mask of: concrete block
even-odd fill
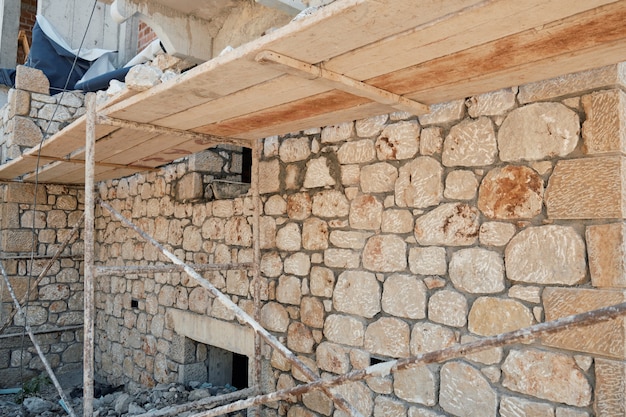
[[[182,364],[178,366],[178,382],[184,384],[194,381],[201,382],[207,382],[207,365],[203,362],[198,362],[196,363],[186,364]]]

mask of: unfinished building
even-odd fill
[[[108,96],[71,92],[50,96],[46,77],[34,68],[20,67],[3,113],[0,251],[5,274],[18,299],[29,293],[21,316],[6,286],[2,294],[2,322],[8,329],[0,339],[0,385],[15,385],[23,374],[40,374],[43,365],[32,344],[25,349],[15,336],[27,321],[56,373],[84,368],[87,417],[93,381],[151,387],[160,383],[201,381],[247,388],[246,397],[267,396],[240,406],[263,416],[487,416],[626,417],[626,226],[626,166],[626,1],[475,1],[338,0],[291,21],[296,2],[277,0],[262,5],[233,0],[207,2],[220,11],[210,25],[192,1],[112,2],[119,20],[142,16],[168,44],[167,52],[129,76],[126,87]],[[561,319],[570,315],[617,305],[622,308],[609,319],[532,338],[531,334],[482,350],[410,366],[410,358]],[[146,83],[151,71],[178,68],[201,63],[180,74]],[[297,391],[297,386],[313,382],[316,389]],[[188,27],[190,36],[167,29]]]

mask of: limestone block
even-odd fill
[[[278,230],[276,237],[276,245],[278,249],[288,251],[296,251],[300,250],[301,246],[301,234],[299,226],[295,223],[289,223],[285,225],[285,226]]]
[[[428,246],[432,245],[449,246],[467,246],[475,243],[478,235],[479,225],[479,216],[478,209],[467,204],[459,203],[447,203],[440,206],[416,219],[414,232],[417,242],[421,245]]]
[[[188,162],[190,171],[197,171],[213,173],[221,173],[224,168],[225,160],[215,152],[211,150],[206,150],[201,152],[195,153],[189,156]]]
[[[451,346],[457,343],[457,338],[454,331],[450,328],[427,322],[420,322],[415,324],[412,330],[410,346],[412,355],[437,351]]]
[[[376,141],[376,149],[378,160],[400,160],[412,158],[419,152],[419,143],[420,125],[415,121],[405,121],[389,125],[384,129]]]
[[[311,250],[323,250],[328,248],[328,243],[329,235],[328,224],[323,220],[316,218],[309,218],[303,223],[302,236],[302,245],[304,249]]]
[[[541,302],[540,294],[543,288],[536,286],[514,285],[510,287],[508,293],[509,297],[518,299],[532,303],[537,304]]]
[[[363,119],[357,120],[355,124],[356,132],[358,137],[371,137],[379,134],[382,130],[389,117],[387,114],[385,114]]]
[[[353,199],[350,205],[349,217],[350,227],[354,229],[376,230],[380,229],[382,218],[383,205],[377,198],[371,195],[365,194],[364,195],[360,195]]]
[[[339,275],[333,294],[333,306],[338,311],[364,317],[371,318],[381,311],[380,296],[381,292],[380,287],[375,275],[372,273],[360,271],[345,271]]]
[[[539,160],[556,156],[563,157],[568,155],[576,148],[579,138],[580,125],[578,116],[574,111],[559,103],[536,103],[522,107],[511,112],[506,118],[499,129],[498,140],[498,146],[501,160],[506,161]]]
[[[333,406],[333,402],[322,392],[318,390],[312,390],[302,395],[302,403],[308,408],[323,415],[328,416],[332,415]]]
[[[401,370],[394,373],[394,382],[393,384],[394,394],[399,398],[409,402],[432,406],[436,405],[436,380],[435,375],[431,372],[427,366],[419,366]]]
[[[363,416],[370,416],[373,411],[373,403],[372,394],[368,387],[362,382],[349,382],[340,385],[333,390],[338,393],[357,409]],[[342,411],[338,410],[333,415],[333,417],[347,417],[348,415]]]
[[[444,364],[440,372],[441,384],[439,398],[439,404],[445,411],[456,416],[465,417],[481,416],[488,417],[495,417],[497,410],[497,395],[495,391],[481,373],[481,372],[464,362],[456,361]]]
[[[509,88],[474,96],[473,96],[466,101],[466,105],[468,109],[468,113],[470,117],[475,118],[482,116],[493,116],[502,115],[516,106],[516,98],[517,88]]]
[[[342,184],[347,186],[352,185],[356,186],[359,185],[360,179],[360,169],[359,165],[342,165],[341,168],[341,180]]]
[[[298,138],[289,138],[284,140],[281,144],[279,150],[279,154],[281,161],[289,163],[303,160],[307,159],[311,155],[311,150],[309,140],[307,137],[302,137]]]
[[[616,85],[626,85],[626,64],[621,63],[570,74],[564,75],[547,80],[528,84],[519,87],[518,99],[520,103],[526,103],[545,100],[607,87],[611,88]]]
[[[498,364],[502,361],[503,350],[500,346],[500,348],[494,348],[488,349],[472,354],[467,355],[466,359],[471,361],[476,362],[483,364],[490,365]],[[481,339],[474,336],[469,335],[465,335],[461,337],[461,343],[464,344],[474,342]]]
[[[331,168],[329,164],[329,160],[325,157],[319,157],[321,158],[314,159],[307,162],[305,176],[303,186],[306,188],[315,188],[335,185],[336,182],[331,174]]]
[[[519,301],[492,297],[479,297],[473,304],[469,314],[468,323],[468,328],[472,333],[483,336],[491,336],[527,327],[533,324],[533,316],[531,311]]]
[[[550,178],[545,196],[546,205],[549,217],[555,219],[567,219],[626,218],[626,193],[624,189],[626,186],[624,165],[626,160],[622,157],[612,156],[580,159],[562,160],[558,162]]]
[[[9,117],[18,116],[28,116],[30,112],[31,98],[29,92],[23,90],[15,89],[10,89],[8,93],[9,113]]]
[[[41,70],[21,65],[16,66],[15,83],[15,88],[21,90],[48,95],[50,94],[50,82]]]
[[[508,389],[538,398],[579,407],[588,406],[591,402],[591,386],[583,373],[577,366],[573,358],[563,354],[531,349],[526,351],[512,350],[506,358],[502,367],[504,378],[502,384]]]
[[[79,92],[65,92],[60,98],[59,103],[63,106],[78,108],[83,106],[84,95]]]
[[[363,267],[371,271],[384,272],[392,272],[405,270],[407,265],[406,244],[402,238],[396,235],[376,235],[369,238],[363,251]]]
[[[464,117],[465,107],[465,101],[462,99],[433,105],[430,106],[430,113],[418,117],[419,121],[422,126],[436,124],[451,123],[460,120]]]
[[[399,416],[406,416],[407,406],[401,402],[384,396],[377,396],[375,400],[374,408],[374,412],[373,417]]]
[[[246,217],[240,216],[236,216],[227,220],[225,227],[225,242],[227,245],[246,246],[248,247],[252,245],[252,230],[251,226],[248,222]]]
[[[185,202],[199,199],[203,197],[204,189],[202,175],[197,172],[192,172],[183,176],[176,185],[176,199],[180,202]]]
[[[400,207],[411,207],[420,208],[432,206],[439,204],[443,195],[443,187],[442,178],[443,168],[438,161],[430,157],[417,157],[400,168],[399,172],[399,176],[395,184],[395,197],[396,205]]]
[[[287,212],[287,204],[285,200],[279,195],[273,195],[266,200],[264,207],[264,211],[266,215],[281,216]]]
[[[620,90],[615,89],[611,90],[599,91],[582,97],[581,101],[586,117],[582,131],[585,153],[593,155],[614,152],[626,153],[626,93]]]
[[[449,199],[464,200],[471,200],[475,197],[478,186],[478,181],[473,172],[464,170],[456,170],[451,172],[446,176],[444,196]]]
[[[481,182],[478,201],[478,207],[485,216],[494,219],[522,219],[531,218],[541,213],[543,205],[543,198],[544,188],[542,178],[532,169],[525,166],[517,166],[509,165],[500,168],[496,168],[488,172]]]
[[[335,280],[335,277],[333,271],[327,268],[318,266],[314,266],[311,268],[310,279],[310,290],[312,295],[317,296],[329,298],[332,297]]]
[[[436,154],[441,153],[443,145],[443,129],[439,127],[430,127],[422,130],[420,140],[420,153],[425,156],[430,156]]]
[[[480,248],[469,248],[456,251],[452,256],[449,267],[449,275],[452,282],[457,289],[464,292],[477,294],[484,293],[497,293],[503,291],[505,287],[504,282],[504,264],[501,255],[496,252]]]
[[[499,412],[501,417],[554,417],[554,410],[552,406],[548,404],[530,401],[525,399],[514,397],[505,397],[501,400]]]
[[[39,300],[66,300],[70,295],[70,287],[65,284],[48,284],[50,285],[45,285],[39,288]]]
[[[513,224],[500,222],[487,222],[482,224],[479,230],[479,239],[481,244],[487,246],[503,246],[507,244],[516,232],[516,228]]]
[[[302,322],[306,325],[315,328],[323,328],[324,320],[324,307],[322,302],[318,298],[312,297],[303,297],[300,307],[300,314]]]
[[[360,174],[362,192],[367,193],[380,193],[393,191],[398,174],[398,170],[393,165],[383,162],[367,165],[362,168]]]
[[[382,215],[381,231],[384,233],[391,233],[404,234],[413,232],[414,224],[412,213],[408,210],[389,209],[384,211]]]
[[[326,190],[316,193],[313,197],[312,211],[313,215],[323,218],[343,217],[348,215],[349,211],[349,204],[344,194],[336,190]]]
[[[324,335],[329,341],[341,344],[358,347],[363,346],[365,330],[365,326],[363,321],[354,317],[342,315],[334,314],[327,317],[324,326]]]
[[[557,407],[555,417],[589,417],[589,413],[586,412],[581,410],[567,407]],[[600,416],[600,414],[597,415]]]
[[[261,249],[272,249],[276,247],[276,222],[273,217],[265,216],[261,216],[259,226],[260,231],[259,236],[259,241]]]
[[[266,158],[270,158],[276,156],[278,156],[279,150],[280,145],[278,136],[274,136],[263,139],[263,156]]]
[[[626,288],[626,224],[622,223],[611,223],[613,224],[595,225],[587,226],[586,231],[587,252],[592,283],[594,287],[605,287]]]
[[[40,186],[36,188],[34,184],[20,183],[8,183],[4,185],[4,194],[3,202],[8,203],[16,203],[33,204],[35,197],[35,190],[36,192],[36,199],[38,204],[47,203],[47,195],[45,187]]]
[[[570,350],[595,354],[623,360],[626,359],[626,320],[623,316],[618,318],[545,336],[542,340],[544,344]],[[545,288],[543,294],[543,302],[546,321],[556,320],[562,317],[624,302],[626,301],[626,292],[617,290],[550,288]]]
[[[409,343],[410,339],[410,332],[409,325],[404,321],[396,318],[388,317],[382,317],[368,326],[365,333],[365,341],[364,343],[365,349],[373,354],[377,354],[394,358],[409,357],[410,353]]]
[[[337,152],[338,162],[343,165],[350,164],[355,164],[366,163],[374,161],[376,157],[376,149],[373,140],[359,140],[357,141],[351,141],[343,144]]]
[[[29,230],[22,230],[11,229],[7,230],[2,230],[0,242],[3,252],[30,252],[36,249],[38,242],[37,236],[33,237],[33,233]]]
[[[309,274],[310,269],[311,265],[310,256],[302,252],[298,252],[291,255],[285,259],[284,264],[284,270],[286,274],[291,274],[299,276],[305,276]]]
[[[295,194],[290,194],[287,199],[287,214],[290,219],[299,220],[303,220],[309,217],[311,213],[312,209],[312,203],[310,195],[307,193],[297,193]]]
[[[601,358],[595,358],[595,394],[594,409],[596,417],[621,417],[626,416],[626,362],[609,360]]]
[[[409,268],[414,274],[425,275],[445,275],[447,271],[446,252],[445,248],[432,246],[430,247],[418,247],[410,248],[409,253]]]
[[[324,251],[324,263],[326,267],[334,268],[355,269],[359,267],[360,263],[360,256],[359,252],[354,251],[347,249],[338,249],[330,248]]]
[[[280,187],[280,164],[277,158],[269,161],[259,161],[259,177],[264,179],[259,182],[259,193],[261,194],[274,193],[279,191]]]
[[[21,300],[26,294],[29,289],[29,281],[28,277],[10,276],[9,281],[18,300]],[[3,279],[2,291],[0,294],[0,302],[8,303],[7,306],[13,306],[13,300]],[[5,268],[8,274],[12,274],[7,261],[5,259],[4,264]],[[38,291],[31,291],[30,294],[31,294],[30,299],[37,299]]]
[[[311,331],[308,327],[303,324],[298,322],[295,322],[290,325],[288,329],[287,344],[288,348],[296,352],[307,353],[312,353],[315,342],[312,335]]]
[[[498,147],[492,121],[488,118],[482,117],[476,120],[468,119],[452,127],[443,144],[442,162],[444,166],[469,166],[469,167],[490,165],[494,163],[498,151]]]
[[[354,122],[348,122],[333,126],[328,126],[323,129],[321,133],[321,139],[322,143],[331,143],[343,141],[351,138],[354,134]]]
[[[60,122],[64,122],[72,119],[72,114],[68,108],[54,104],[45,104],[38,112],[37,117],[46,121],[50,120]],[[48,133],[52,133],[51,128],[46,125],[42,125],[43,129],[48,131]]]
[[[454,327],[464,327],[467,322],[467,317],[468,305],[467,300],[464,295],[456,291],[444,289],[433,294],[430,298],[428,304],[428,317],[431,321],[442,324]]]
[[[139,91],[143,91],[148,89],[161,83],[161,78],[163,75],[163,71],[153,66],[141,64],[132,67],[127,74],[125,78],[125,82],[128,89]]]
[[[426,307],[427,289],[422,281],[411,275],[394,274],[386,279],[383,286],[382,305],[383,311],[394,316],[412,319],[421,319],[426,317],[425,312]]]
[[[301,292],[301,283],[300,279],[294,276],[288,276],[284,275],[279,277],[278,284],[276,291],[276,298],[278,302],[286,304],[299,305],[301,300],[302,293]]]
[[[30,305],[27,307],[23,308],[23,312],[27,317],[27,321],[26,321],[29,326],[38,326],[48,322],[48,310],[40,306],[34,305]],[[19,314],[14,317],[13,324],[17,326],[24,326],[25,323],[23,315]]]
[[[548,285],[560,284],[567,285],[574,285],[583,281],[586,275],[585,246],[583,240],[573,228],[566,226],[550,225],[535,227],[530,227],[524,230],[511,239],[505,250],[505,261],[507,276],[511,281]]]
[[[373,234],[370,232],[346,231],[339,230],[333,230],[330,235],[330,242],[335,246],[342,248],[361,249],[365,246],[367,239]]]
[[[229,218],[234,215],[234,206],[232,200],[220,200],[212,202],[212,212],[215,217],[220,217]]]
[[[337,374],[342,374],[348,372],[350,369],[350,362],[347,349],[334,343],[324,342],[319,344],[316,350],[316,358],[318,367],[323,370]]]

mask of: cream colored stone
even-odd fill
[[[509,289],[508,294],[509,298],[515,298],[532,303],[536,304],[540,303],[541,299],[540,295],[541,293],[541,288],[536,286],[514,285]]]
[[[476,120],[467,119],[452,127],[443,144],[442,161],[443,165],[448,167],[457,166],[470,166],[468,167],[490,165],[494,163],[498,150],[493,124],[489,118],[482,117]]]
[[[552,406],[548,404],[535,402],[520,398],[514,397],[505,397],[501,400],[499,412],[501,417],[554,417],[554,410]]]
[[[333,271],[327,268],[318,266],[314,266],[311,268],[310,281],[310,290],[312,295],[317,296],[329,298],[332,297],[335,280]]]
[[[441,153],[443,146],[443,129],[439,127],[430,127],[422,130],[420,140],[420,153],[425,156],[430,156],[436,154]]]
[[[474,96],[473,96],[466,101],[469,116],[475,118],[481,116],[489,116],[502,115],[516,106],[516,100],[517,88],[509,88]]]
[[[398,235],[376,235],[369,238],[363,250],[363,267],[371,271],[384,272],[388,272],[403,271],[407,266],[406,243]]]
[[[444,289],[433,294],[430,298],[428,304],[428,317],[431,321],[454,327],[464,327],[467,322],[467,315],[468,307],[467,300],[464,295],[455,291]]]
[[[450,203],[441,205],[424,215],[416,219],[415,226],[415,238],[420,245],[463,246],[471,245],[476,242],[479,228],[479,214],[476,208],[466,204],[458,203]]]
[[[278,285],[276,289],[276,298],[278,302],[285,304],[299,305],[301,300],[301,283],[300,279],[294,276],[289,276],[284,275],[279,276]]]
[[[300,309],[300,314],[302,322],[306,325],[315,328],[322,328],[324,323],[324,308],[322,302],[318,299],[314,297],[303,297],[301,302]]]
[[[444,417],[444,415],[435,412],[430,410],[431,409],[426,409],[415,407],[409,407],[408,417]]]
[[[594,407],[595,415],[599,417],[621,417],[626,415],[626,362],[609,360],[598,357],[595,361],[595,388]]]
[[[382,396],[377,396],[375,400],[373,417],[401,416],[405,416],[407,411],[407,406],[403,403],[397,400],[388,397]]]
[[[274,193],[280,190],[280,164],[277,158],[269,161],[259,161],[259,177],[264,179],[259,182],[259,193],[261,194]]]
[[[355,125],[357,136],[362,137],[371,137],[379,134],[382,130],[389,117],[389,116],[385,114],[381,115],[359,120],[356,121]]]
[[[374,274],[372,273],[360,271],[345,271],[339,275],[333,294],[333,302],[334,308],[338,311],[364,317],[371,318],[381,311],[380,297],[381,291],[380,286]]]
[[[471,200],[475,197],[478,186],[478,181],[473,172],[464,170],[456,170],[451,172],[446,176],[444,196],[449,199],[464,200]]]
[[[342,141],[346,140],[352,137],[354,133],[354,122],[348,122],[333,126],[328,126],[323,129],[321,135],[321,139],[322,143],[330,143]]]
[[[394,373],[394,394],[399,398],[414,403],[432,406],[436,405],[436,393],[437,389],[435,375],[431,372],[427,366],[417,366],[398,371]]]
[[[600,322],[582,327],[574,328],[544,337],[542,342],[547,345],[580,352],[584,352],[624,360],[626,359],[626,318],[622,317],[606,322]],[[545,310],[546,321],[552,321],[566,316],[626,302],[626,292],[600,289],[546,288],[543,292],[543,303]]]
[[[303,223],[302,236],[302,245],[304,249],[311,250],[323,250],[328,248],[328,243],[329,235],[328,224],[323,220],[316,218],[309,218]]]
[[[332,415],[333,405],[332,400],[327,397],[324,393],[319,390],[312,390],[302,395],[302,403],[308,408],[323,415],[328,416]]]
[[[408,210],[389,209],[383,211],[382,216],[381,231],[384,233],[392,233],[401,234],[412,233],[414,226],[413,217],[412,213]]]
[[[358,185],[360,182],[360,165],[341,165],[341,180],[342,184],[346,186],[353,185]]]
[[[15,89],[9,89],[8,93],[9,113],[9,117],[17,116],[28,116],[30,112],[31,100],[31,96],[29,92],[23,90]]]
[[[365,334],[365,349],[373,354],[377,354],[394,358],[406,357],[410,356],[410,350],[409,346],[410,338],[410,332],[409,325],[400,319],[388,317],[382,317],[367,327]]]
[[[307,218],[311,215],[312,207],[312,203],[310,195],[307,193],[296,193],[294,194],[290,194],[287,199],[287,214],[291,219],[298,220],[303,220]]]
[[[363,345],[365,330],[365,326],[363,321],[354,317],[335,314],[328,316],[324,324],[324,335],[329,341],[341,344],[358,347]]]
[[[350,362],[347,349],[334,343],[324,342],[319,344],[316,350],[316,358],[318,367],[322,370],[338,374],[342,374],[348,372],[350,369]]]
[[[360,176],[361,180],[361,190],[365,193],[380,193],[393,191],[398,177],[398,170],[392,165],[388,163],[382,162],[364,166],[361,170]]]
[[[461,99],[457,100],[433,105],[430,106],[430,112],[427,114],[419,116],[419,121],[422,126],[434,124],[440,124],[454,122],[460,120],[464,117],[465,105],[465,100]]]
[[[383,205],[377,198],[371,195],[363,194],[365,195],[360,195],[353,199],[350,205],[349,219],[351,228],[355,229],[376,230],[380,229],[382,218]]]
[[[289,325],[287,340],[287,347],[293,351],[304,353],[312,353],[315,342],[309,328],[303,324],[298,322],[294,322]]]
[[[332,186],[337,184],[331,174],[329,162],[326,157],[321,157],[316,159],[313,159],[307,162],[307,166],[303,186],[306,188],[314,188]]]
[[[34,121],[26,117],[15,116],[10,122],[11,133],[8,140],[7,146],[12,145],[17,145],[27,147],[33,147],[39,144],[43,138],[43,134],[40,128],[36,125]]]
[[[264,207],[264,211],[266,215],[280,216],[285,214],[287,210],[287,204],[283,197],[279,195],[272,195],[266,200]]]
[[[246,246],[252,246],[252,229],[246,218],[237,216],[238,217],[233,217],[227,220],[225,226],[225,242],[227,245]]]
[[[412,158],[419,152],[419,141],[420,127],[418,123],[414,121],[405,121],[386,126],[376,141],[376,152],[379,160],[400,160]]]
[[[589,417],[589,414],[587,412],[576,409],[560,407],[557,407],[555,417]],[[599,417],[602,414],[598,414]]]
[[[530,163],[530,167],[539,173],[540,175],[544,175],[549,174],[552,170],[553,166],[551,161],[535,161],[537,162],[532,162]]]
[[[468,360],[479,363],[487,365],[499,364],[502,359],[503,353],[503,349],[500,347],[483,350],[473,354],[469,354],[465,356]],[[461,338],[461,343],[464,344],[474,342],[481,339],[470,335],[463,335]]]
[[[358,252],[346,249],[338,249],[330,248],[324,251],[324,263],[326,267],[334,268],[355,269],[360,266],[360,253]]]
[[[499,222],[485,222],[480,226],[479,233],[479,239],[481,244],[487,246],[493,246],[497,247],[506,245],[514,235],[516,231],[514,224]]]
[[[371,392],[363,382],[347,382],[337,387],[334,391],[338,393],[357,409],[363,416],[370,416],[373,411],[373,401]],[[348,415],[342,411],[336,410],[333,417],[348,417]]]
[[[555,219],[595,219],[626,218],[626,205],[624,201],[626,197],[624,175],[625,158],[618,156],[602,157],[566,160],[562,160],[558,162],[550,178],[545,195],[545,200],[549,218]]]
[[[452,282],[457,289],[463,292],[476,294],[487,293],[497,293],[503,291],[505,287],[504,282],[504,264],[501,255],[496,252],[480,248],[469,248],[456,251],[452,256],[449,267],[449,275]]]
[[[441,201],[443,194],[443,188],[442,177],[443,169],[439,162],[433,158],[429,157],[417,157],[400,168],[398,178],[395,184],[395,197],[396,205],[400,207],[412,207],[421,208],[436,205]]]
[[[296,164],[290,164],[285,167],[284,175],[283,173],[285,188],[288,190],[299,190],[302,185],[302,179],[301,166]]]
[[[302,252],[298,252],[291,255],[285,259],[284,264],[284,270],[286,274],[291,274],[299,276],[307,276],[309,273],[311,265],[310,256]]]
[[[511,390],[542,399],[580,407],[588,406],[591,402],[592,389],[585,375],[580,371],[571,357],[562,354],[532,349],[526,351],[512,350],[505,360],[502,369],[504,375],[503,386]]]
[[[309,140],[307,137],[302,137],[298,138],[289,138],[284,140],[281,144],[279,150],[279,155],[281,160],[288,163],[293,162],[304,160],[310,156],[311,152]]]
[[[420,319],[425,318],[425,314],[427,291],[426,287],[422,281],[410,275],[394,274],[386,279],[383,286],[382,305],[383,311],[394,316],[412,319]]]
[[[483,336],[491,336],[527,327],[533,324],[533,316],[531,311],[521,303],[514,300],[491,297],[479,297],[473,304],[469,314],[468,323],[468,330],[475,334]]]
[[[49,81],[45,75],[41,70],[30,67],[27,67],[23,65],[19,65],[16,67],[15,80],[15,88],[19,90],[23,90],[46,95],[50,95],[50,85]]]
[[[432,247],[418,247],[410,248],[409,253],[409,268],[414,274],[425,275],[444,275],[447,273],[446,250],[442,247],[430,246]]]
[[[286,332],[290,322],[288,314],[285,308],[281,304],[274,302],[270,302],[261,307],[261,323],[268,331],[282,332]]]
[[[593,155],[615,152],[626,153],[626,93],[617,89],[612,90],[596,91],[591,94],[583,96],[581,101],[587,118],[583,124],[582,132],[585,153]]]
[[[536,103],[522,107],[511,112],[507,117],[500,128],[498,136],[498,147],[500,151],[500,160],[507,161],[538,160],[557,156],[562,157],[569,155],[576,147],[579,139],[579,119],[577,114],[560,103]]]
[[[264,253],[261,260],[260,269],[261,273],[265,276],[270,277],[279,277],[282,273],[282,269],[283,263],[278,253],[274,252],[270,252],[268,253]]]
[[[501,168],[496,168],[488,172],[481,182],[478,201],[478,206],[485,216],[494,219],[520,219],[531,218],[541,213],[543,205],[543,180],[535,171],[527,167],[509,165]]]
[[[590,273],[593,286],[602,288],[606,287],[611,288],[626,288],[626,225],[620,222],[608,224],[587,226],[586,231],[586,239]]]
[[[300,250],[301,246],[301,234],[299,226],[295,223],[289,223],[284,226],[278,230],[276,237],[276,245],[278,249],[288,251],[296,251]]]
[[[323,218],[341,217],[349,215],[349,204],[345,196],[340,191],[334,190],[326,190],[315,194],[313,197],[312,211],[314,215]]]
[[[565,226],[552,225],[530,227],[517,234],[508,244],[505,251],[505,261],[507,276],[512,281],[536,284],[552,285],[557,284],[574,285],[584,280],[586,275],[585,249],[583,240],[573,228]]]
[[[458,361],[445,363],[440,371],[441,384],[439,396],[439,405],[447,412],[459,417],[472,417],[477,416],[492,417],[496,416],[498,402],[496,393],[489,383],[478,370],[463,362]]]
[[[276,247],[276,222],[273,217],[264,216],[260,218],[259,230],[260,228],[260,245],[261,249],[272,249]]]
[[[360,140],[358,141],[351,141],[342,145],[337,153],[337,157],[340,164],[344,165],[349,164],[355,164],[366,163],[374,161],[376,157],[376,149],[373,140]]]
[[[427,322],[419,322],[414,325],[411,334],[411,341],[410,346],[412,355],[416,355],[424,353],[437,351],[451,346],[457,343],[457,338],[454,331],[446,327]]]
[[[342,248],[357,249],[361,249],[365,246],[367,239],[373,234],[369,232],[345,231],[339,230],[333,230],[330,235],[330,242],[335,246]]]

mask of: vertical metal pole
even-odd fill
[[[255,321],[260,322],[261,300],[261,290],[260,267],[261,260],[260,239],[260,225],[261,203],[259,192],[259,165],[262,139],[258,139],[253,142],[252,155],[251,182],[253,209],[253,246],[254,254],[253,279],[254,317]],[[261,367],[262,339],[260,335],[255,332],[254,385],[260,389],[261,385]],[[256,407],[254,411],[256,417],[260,417],[260,407]]]
[[[94,188],[95,153],[96,129],[96,96],[93,92],[86,95],[86,142],[85,147],[86,151],[85,168],[85,222],[84,245],[84,319],[83,382],[83,417],[93,417],[94,378],[94,283],[95,269],[94,260],[95,256],[94,239],[94,223],[95,211]]]

